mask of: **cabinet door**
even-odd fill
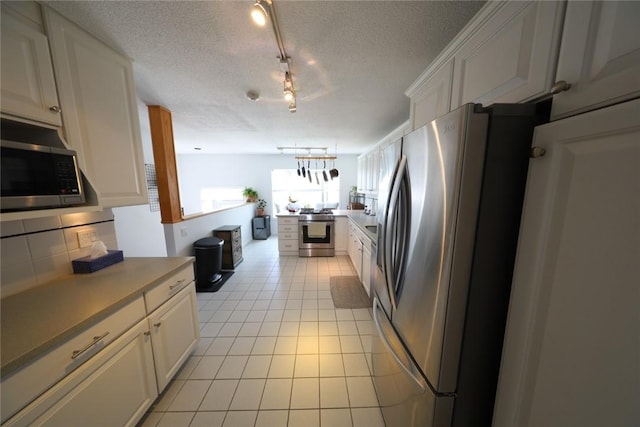
[[[637,374],[640,368],[638,291],[640,247],[640,99],[562,120],[536,128],[534,145],[546,149],[546,155],[531,160],[499,381],[494,422],[495,427],[520,426],[632,426],[640,420],[640,391]]]
[[[344,254],[347,250],[348,242],[348,234],[349,220],[345,217],[335,217],[335,252]]]
[[[494,2],[495,13],[468,38],[454,56],[455,65],[451,108],[454,109],[465,103],[474,102],[486,105],[498,102],[522,102],[548,93],[554,82],[553,80],[564,8],[564,2],[525,2]]]
[[[640,96],[640,37],[638,33],[638,24],[640,20],[640,1],[569,1],[567,8],[557,73],[557,80],[564,80],[573,86],[568,90],[553,97],[552,118],[560,118]]]
[[[3,5],[1,16],[1,63],[1,78],[0,91],[1,112],[58,126],[61,125],[59,105],[49,50],[47,37],[35,29],[21,22],[17,17],[13,16],[11,11]]]
[[[158,396],[153,368],[153,360],[147,322],[143,320],[104,350],[76,371],[71,374],[8,421],[4,426],[135,426]]]
[[[189,285],[177,294],[149,316],[149,326],[151,329],[153,351],[158,389],[161,393],[180,368],[199,341],[199,322],[197,312],[195,289],[194,285]]]
[[[421,82],[417,88],[410,88],[407,92],[411,99],[410,104],[411,129],[414,130],[425,125],[438,117],[443,115],[450,111],[451,103],[452,80],[453,70],[453,60],[449,60],[431,75]]]
[[[68,143],[78,151],[80,165],[96,188],[101,205],[105,207],[122,206],[148,203],[138,114],[132,66],[130,61],[47,7],[43,7],[46,26],[51,44],[53,64],[55,70],[63,115],[64,130]]]
[[[364,289],[370,297],[371,275],[371,256],[370,243],[366,242],[362,247],[362,275],[361,279]]]

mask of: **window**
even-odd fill
[[[311,177],[312,179],[310,183],[308,177],[298,176],[296,169],[277,169],[272,171],[272,198],[274,206],[273,212],[284,211],[289,203],[289,197],[297,201],[296,205],[299,207],[306,207],[315,208],[321,206],[325,203],[337,203],[339,199],[340,190],[339,177],[330,180],[327,170],[328,181],[324,181],[322,170],[311,170]]]

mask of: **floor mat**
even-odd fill
[[[221,271],[222,278],[217,282],[207,287],[196,287],[196,292],[215,292],[219,290],[222,286],[234,273],[233,271],[223,271],[222,273]]]
[[[330,276],[330,290],[333,301],[336,308],[369,308],[372,304],[357,276]]]

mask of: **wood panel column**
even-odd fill
[[[165,108],[160,106],[148,106],[153,151],[158,189],[162,224],[182,222],[182,214],[179,191],[177,170],[173,134],[171,112]]]

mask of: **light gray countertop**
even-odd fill
[[[52,348],[106,317],[155,286],[167,279],[181,268],[194,262],[193,257],[160,257],[156,258],[127,258],[123,261],[90,274],[73,274],[0,300],[0,352],[1,366],[0,375],[4,376],[42,355]]]
[[[372,241],[375,245],[377,241],[377,234],[366,227],[368,226],[377,226],[377,216],[366,215],[363,210],[333,210],[334,217],[347,217],[353,221]],[[292,213],[280,213],[275,216],[279,217],[299,217],[298,213],[290,214]]]

